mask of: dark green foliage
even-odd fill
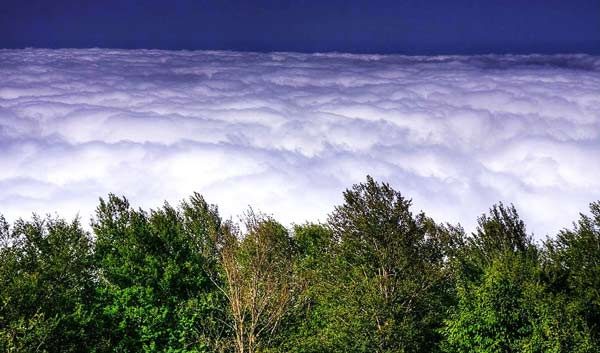
[[[477,282],[460,282],[458,289],[459,303],[452,318],[448,320],[444,331],[447,337],[445,347],[448,352],[594,352],[586,325],[569,304],[567,298],[555,295],[549,291],[540,278],[539,266],[530,259],[510,253],[493,260],[485,269],[481,280]]]
[[[326,225],[308,223],[301,225],[295,225],[294,230],[294,240],[296,247],[296,256],[293,260],[297,279],[302,286],[297,299],[283,319],[282,325],[286,329],[280,331],[276,337],[272,351],[287,352],[327,352],[325,337],[328,337],[328,333],[323,331],[329,317],[326,306],[335,293],[330,291],[330,284],[334,273],[330,271],[333,260],[331,252],[333,247],[331,230]],[[333,311],[330,315],[336,315]]]
[[[507,207],[501,204],[491,207],[489,216],[480,216],[477,232],[469,239],[460,259],[460,275],[456,278],[458,303],[443,330],[446,337],[443,347],[448,352],[593,352],[593,347],[586,325],[566,298],[550,291],[541,269],[538,249],[527,234],[524,225],[513,206]]]
[[[86,339],[91,325],[90,310],[93,297],[93,267],[91,242],[87,233],[82,230],[78,220],[69,223],[57,218],[34,216],[32,221],[17,220],[10,230],[4,219],[0,217],[0,235],[2,243],[0,250],[0,351],[9,352],[85,352],[91,350],[94,344]]]
[[[532,242],[531,237],[526,233],[525,224],[520,218],[514,206],[515,205],[505,206],[501,203],[490,207],[489,214],[482,214],[478,220],[478,227],[475,236],[471,238],[471,243],[477,250],[482,257],[492,257],[498,254],[509,252],[524,252],[532,247]]]
[[[143,352],[194,352],[209,351],[222,337],[225,331],[221,324],[223,301],[211,277],[216,271],[216,242],[219,237],[221,223],[216,209],[208,206],[200,196],[196,195],[178,211],[167,204],[160,209],[147,212],[133,210],[125,199],[110,195],[107,201],[101,200],[93,225],[96,236],[96,259],[99,270],[98,296],[99,331],[103,330],[103,346],[108,351]]]
[[[437,332],[445,311],[444,305],[448,299],[450,282],[444,264],[445,254],[439,237],[443,230],[422,214],[414,216],[410,210],[410,201],[405,199],[387,184],[379,184],[369,177],[366,183],[357,185],[344,193],[345,203],[336,208],[329,221],[330,230],[313,226],[305,228],[297,228],[297,239],[304,243],[305,255],[301,261],[310,280],[309,296],[306,300],[307,323],[303,324],[304,335],[290,350],[309,352],[432,352],[441,338]],[[314,243],[320,244],[321,251],[317,251]]]
[[[540,245],[534,242],[514,206],[500,203],[478,218],[478,228],[468,237],[460,226],[438,224],[422,213],[412,213],[411,202],[387,184],[368,179],[344,192],[344,202],[336,208],[325,224],[302,223],[290,231],[271,217],[250,212],[241,226],[221,219],[217,209],[196,193],[177,207],[168,205],[148,211],[134,209],[126,199],[112,195],[100,202],[88,235],[77,219],[71,222],[52,216],[15,221],[11,227],[0,215],[0,352],[285,352],[308,353],[347,352],[457,352],[521,352],[600,352],[600,202],[591,203],[589,216],[583,213],[575,225]]]
[[[547,265],[550,278],[555,290],[563,294],[567,297],[575,299],[582,315],[591,329],[595,344],[600,346],[600,201],[590,204],[591,215],[581,214],[579,219],[572,229],[565,229],[558,234],[555,239],[549,240],[546,244],[548,248],[548,260]]]

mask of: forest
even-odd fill
[[[370,178],[349,188],[325,222],[297,224],[288,229],[271,216],[249,209],[238,222],[220,217],[218,209],[197,193],[175,206],[167,203],[150,211],[134,207],[126,198],[111,194],[100,200],[89,227],[78,218],[72,220],[48,215],[8,221],[0,216],[0,352],[230,352],[235,353],[424,352],[600,352],[600,202],[593,202],[571,225],[541,241],[533,238],[513,205],[498,203],[477,218],[477,229],[469,234],[461,226],[440,222],[412,209],[411,200],[387,184]]]

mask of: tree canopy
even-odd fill
[[[497,352],[600,352],[600,201],[591,203],[589,213],[584,213],[571,225],[540,243],[531,237],[515,206],[499,202],[477,218],[477,229],[468,235],[461,226],[439,222],[414,209],[411,200],[390,185],[367,176],[366,181],[350,187],[324,223],[302,223],[287,228],[272,216],[251,210],[238,222],[222,219],[217,208],[197,193],[175,206],[167,204],[148,210],[134,208],[126,198],[111,194],[101,199],[89,226],[56,216],[16,219],[12,224],[0,215],[0,352],[286,352],[309,353],[334,352],[428,353]]]

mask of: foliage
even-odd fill
[[[217,270],[214,255],[221,224],[216,208],[209,207],[199,195],[195,195],[178,210],[166,204],[160,209],[148,212],[133,210],[126,199],[110,195],[107,201],[101,200],[92,225],[97,238],[95,255],[99,271],[98,297],[99,331],[103,332],[104,346],[107,351],[148,352],[162,351],[175,352],[192,352],[209,351],[222,337],[225,331],[221,324],[223,318],[222,305],[223,301],[211,276]]]
[[[311,303],[304,339],[296,344],[298,351],[396,352],[432,352],[440,339],[437,330],[445,304],[448,300],[448,288],[451,283],[444,267],[444,255],[439,237],[442,229],[422,214],[414,216],[410,211],[410,201],[405,199],[387,184],[379,184],[369,177],[366,183],[356,185],[344,193],[345,203],[337,207],[329,220],[331,236],[327,237],[327,232],[318,228],[300,229],[297,238],[302,239],[303,235],[311,231],[318,240],[322,239],[326,252],[313,254],[309,252],[310,257],[303,259],[304,263],[314,261],[323,266],[308,273],[314,278],[310,283]]]
[[[291,260],[294,254],[294,245],[285,228],[271,218],[261,215],[257,215],[251,211],[245,218],[246,233],[241,238],[235,233],[228,236],[222,251],[222,264],[226,282],[224,293],[228,301],[234,334],[235,352],[242,353],[253,353],[268,345],[271,337],[275,335],[286,312],[295,300],[301,284],[296,280]]]
[[[44,218],[34,215],[32,221],[17,220],[11,229],[4,218],[0,218],[0,236],[2,240],[2,247],[0,251],[0,351],[9,352],[82,352],[90,350],[92,342],[86,340],[87,331],[90,327],[90,307],[93,295],[93,280],[94,266],[92,260],[92,248],[89,236],[81,227],[78,220],[69,223],[61,219],[49,217]]]
[[[16,221],[11,225],[0,215],[0,352],[233,352],[240,353],[415,352],[531,352],[600,352],[600,201],[590,204],[590,214],[582,214],[576,223],[540,245],[533,240],[514,205],[494,204],[487,213],[479,217],[476,231],[468,236],[459,225],[439,224],[421,212],[413,213],[411,201],[387,184],[369,178],[344,192],[344,202],[336,207],[324,224],[304,223],[289,230],[272,217],[250,211],[241,225],[221,219],[217,207],[209,204],[197,193],[174,208],[168,204],[152,210],[134,209],[125,198],[110,194],[106,200],[101,199],[88,233],[79,221],[48,216]]]
[[[551,292],[544,278],[537,248],[525,231],[524,225],[513,206],[507,207],[501,204],[491,207],[489,216],[480,216],[477,232],[470,238],[461,258],[462,272],[457,281],[458,302],[443,331],[447,339],[443,344],[444,351],[451,352],[590,352],[594,349],[586,325],[565,297]]]
[[[600,202],[593,202],[590,206],[591,215],[581,214],[578,222],[574,224],[573,229],[562,230],[557,236],[546,243],[548,258],[547,266],[550,279],[555,291],[575,300],[582,316],[586,321],[591,330],[596,345],[600,345]]]

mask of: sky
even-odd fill
[[[459,223],[472,232],[478,216],[498,201],[514,203],[538,240],[569,226],[600,194],[600,0],[528,0],[285,1],[189,0],[173,1],[3,0],[0,8],[0,213],[12,220],[35,213],[56,213],[68,217],[80,216],[86,224],[99,200],[110,192],[128,197],[132,203],[146,208],[157,207],[165,200],[174,204],[196,191],[220,207],[223,216],[235,218],[251,206],[287,224],[326,220],[334,205],[342,203],[342,192],[368,175],[390,184],[413,202],[415,212],[422,210],[439,221]]]
[[[355,0],[257,0],[253,1],[231,0],[208,1],[204,0],[136,0],[3,0],[0,6],[0,48],[86,48],[93,47],[134,49],[138,48],[255,51],[265,52],[276,51],[315,52],[390,53],[417,55],[512,53],[577,53],[600,54],[600,0],[384,0],[361,1]]]
[[[343,190],[365,179],[366,174],[390,184],[413,202],[415,212],[421,209],[438,221],[460,223],[469,231],[474,229],[476,218],[497,201],[513,202],[538,240],[569,225],[600,196],[600,57],[583,54],[550,55],[420,56],[339,54],[259,53],[228,51],[188,51],[73,49],[0,50],[0,211],[10,220],[48,211],[69,217],[79,214],[86,224],[100,198],[111,192],[128,197],[134,205],[147,208],[160,206],[165,199],[173,204],[197,191],[219,206],[223,216],[235,218],[251,206],[287,224],[325,220],[336,204],[341,204]]]

